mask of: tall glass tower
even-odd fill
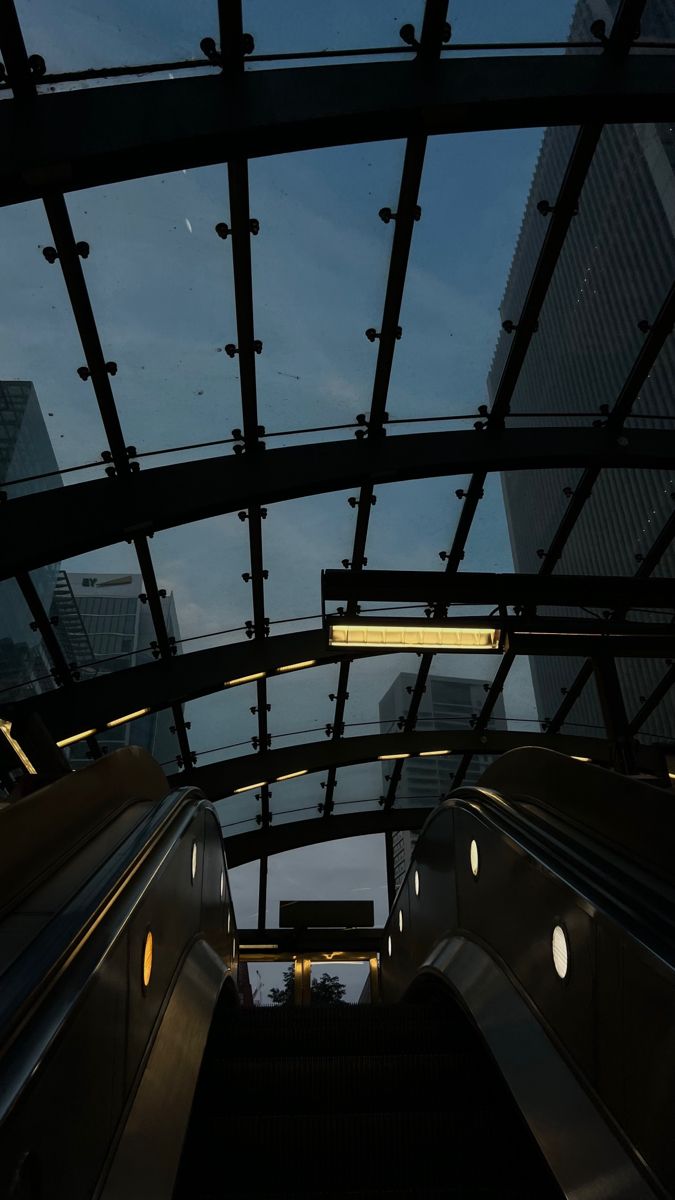
[[[12,498],[63,486],[51,441],[33,384],[29,381],[0,381],[0,487]],[[43,649],[39,633],[31,628],[31,618],[15,580],[0,581],[0,700],[18,700],[51,686],[50,672],[51,666]],[[31,578],[44,607],[48,612],[52,601],[59,565],[54,564],[32,571]]]
[[[84,652],[94,656],[86,660],[76,658],[81,677],[115,671],[153,661],[152,644],[155,634],[148,605],[143,601],[143,581],[140,574],[125,574],[90,572],[60,572],[51,612],[59,617],[59,625],[69,632],[74,647],[81,645]],[[170,727],[173,719],[170,710],[150,714],[112,729],[96,738],[104,752],[130,745],[144,746],[160,763],[171,763],[176,758],[176,743]],[[176,639],[178,652],[180,639],[173,594],[169,594],[161,600],[168,636]],[[86,762],[86,746],[77,743],[70,750],[71,765],[76,768]],[[143,708],[143,696],[138,696],[129,706],[133,709]]]
[[[644,337],[644,329],[657,314],[675,278],[675,124],[608,125],[603,132],[525,362],[510,410],[531,415],[527,424],[547,423],[541,413],[553,413],[554,424],[579,425],[587,414],[599,422],[614,405]],[[675,477],[673,471],[615,470],[602,472],[556,568],[559,573],[631,575],[672,512]],[[519,571],[537,571],[581,472],[549,470],[503,474],[502,485],[515,567]],[[545,131],[501,307],[502,319],[517,322],[549,218],[536,207],[544,200],[553,205],[576,135],[575,128],[556,128]],[[675,413],[675,337],[669,336],[635,406],[626,427],[671,428]],[[540,719],[553,716],[580,665],[580,659],[537,659],[531,664]],[[640,707],[640,698],[650,693],[665,670],[663,663],[623,659],[617,664],[629,716]],[[617,0],[578,0],[569,36],[587,40],[592,20],[602,17],[610,28]],[[650,38],[675,38],[675,6],[658,2],[647,6],[640,34]],[[569,715],[571,721],[595,731],[602,723],[595,687],[589,684]],[[662,703],[645,728],[655,736],[671,736],[675,723],[675,697]],[[509,348],[509,336],[501,333],[487,384],[493,398]],[[658,571],[669,576],[675,572],[675,551],[671,546]]]

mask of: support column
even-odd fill
[[[385,833],[385,844],[386,864],[388,899],[389,910],[392,907],[396,892],[394,864],[393,839],[393,832],[388,829]]]
[[[635,771],[635,762],[634,749],[615,660],[610,654],[596,655],[593,660],[593,671],[608,741],[612,744],[615,769],[629,775]]]
[[[268,859],[266,855],[260,858],[259,875],[258,921],[258,929],[263,931],[266,927],[267,887]]]

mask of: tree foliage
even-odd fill
[[[346,985],[341,982],[339,977],[323,972],[320,978],[311,978],[311,1005],[329,1005],[345,1003],[343,998],[346,990]],[[274,987],[267,993],[273,1005],[292,1005],[294,1001],[294,964],[290,964],[283,974],[283,988]]]

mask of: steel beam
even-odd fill
[[[258,455],[223,456],[145,470],[123,477],[99,479],[11,499],[3,505],[3,536],[0,548],[0,579],[11,575],[144,534],[250,507],[345,489],[369,480],[374,484],[429,477],[447,477],[473,470],[503,471],[594,466],[668,469],[675,460],[675,432],[659,430],[630,430],[625,446],[605,430],[582,428],[536,428],[483,433],[472,430],[323,443],[267,450]]]
[[[382,438],[387,417],[386,405],[396,345],[401,333],[399,322],[415,222],[421,214],[418,205],[427,140],[424,134],[416,133],[407,140],[396,212],[388,217],[395,223],[382,318],[379,331],[370,331],[378,340],[378,350],[367,430],[368,439]],[[424,63],[437,65],[441,50],[443,27],[447,17],[448,0],[426,0],[418,56]],[[365,553],[371,510],[375,497],[372,482],[366,481],[361,486],[357,502],[357,518],[351,561],[351,571],[360,572],[366,563]],[[336,695],[333,723],[333,738],[341,737],[349,683],[349,663],[343,663],[340,670]],[[335,771],[331,769],[326,780],[323,813],[327,818],[333,810],[333,798],[336,781]],[[347,612],[351,615],[356,609],[356,599],[348,601]]]
[[[503,428],[531,340],[538,327],[538,320],[586,178],[602,131],[603,117],[596,113],[580,126],[555,204],[549,214],[549,221],[522,310],[512,328],[513,339],[485,427],[488,431]],[[620,0],[604,50],[606,62],[626,67],[632,40],[637,34],[645,0]],[[466,544],[478,505],[483,496],[486,473],[480,470],[472,474],[450,549],[446,556],[446,571],[456,573],[464,557]],[[432,657],[424,655],[405,726],[413,728],[421,698],[421,690],[430,672]],[[509,655],[502,663],[500,691],[514,658]],[[484,715],[491,712],[497,695],[491,689],[483,710]],[[465,759],[458,774],[462,779],[468,763]],[[387,798],[393,803],[396,786]],[[580,494],[580,507],[587,497]]]
[[[675,539],[675,511],[667,520],[647,553],[643,558],[635,574],[635,578],[642,580],[647,579],[656,568],[667,550]],[[592,677],[593,671],[593,662],[589,658],[582,666],[554,716],[545,723],[547,731],[554,733],[561,728],[584,688]],[[619,609],[612,614],[615,619],[622,619],[625,615],[625,610]]]
[[[648,719],[675,684],[675,665],[670,665],[650,696],[646,698],[637,712],[629,722],[628,728],[630,735],[635,735],[640,732]],[[673,741],[675,741],[675,731],[673,731]]]
[[[412,758],[431,751],[446,750],[454,756],[465,754],[500,755],[518,747],[538,746],[571,756],[580,756],[604,765],[613,763],[613,746],[603,739],[571,735],[550,735],[537,732],[449,728],[385,734],[374,733],[324,741],[313,741],[255,754],[235,757],[192,769],[188,776],[190,784],[199,787],[213,802],[223,800],[237,791],[264,780],[273,785],[280,777],[300,770],[311,774],[345,766],[378,761],[383,755],[406,754]],[[656,769],[657,748],[645,747],[636,751],[645,770]],[[171,782],[179,786],[185,775],[172,777]],[[292,796],[293,780],[286,782],[287,793]],[[226,806],[220,814],[225,820]]]
[[[148,707],[152,710],[169,707],[222,690],[225,681],[262,671],[271,676],[282,665],[314,659],[319,663],[340,660],[344,652],[327,647],[325,632],[320,630],[281,635],[258,642],[246,641],[157,660],[84,680],[65,690],[54,690],[13,703],[0,706],[0,716],[18,720],[26,711],[38,713],[56,741],[87,728],[103,729],[107,722],[139,708]]]
[[[229,837],[225,826],[223,830],[225,850],[228,867],[232,868],[276,854],[306,846],[353,837],[380,834],[389,830],[421,829],[432,809],[428,808],[415,808],[387,811],[379,809],[373,811],[344,815],[333,815],[330,820],[314,819],[287,823]]]
[[[367,570],[359,572],[329,569],[322,572],[322,600],[372,601],[397,603],[416,602],[432,606],[456,604],[486,606],[576,606],[595,607],[608,610],[634,607],[675,609],[675,580],[663,578],[649,579],[621,576],[561,575],[546,578],[539,574],[526,574],[463,572],[450,576],[446,572]]]
[[[477,130],[665,120],[673,110],[673,77],[671,56],[654,52],[631,56],[622,64],[603,54],[467,58],[441,62],[429,70],[417,62],[384,62],[268,70],[126,84],[41,94],[28,106],[7,98],[0,107],[0,140],[4,148],[0,170],[0,205],[40,198],[48,189],[64,192],[215,163],[328,146]]]

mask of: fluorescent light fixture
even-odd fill
[[[14,751],[29,774],[37,774],[37,771],[17,741],[12,735],[11,730],[12,727],[11,722],[4,719],[0,719],[0,729],[7,741]]]
[[[134,720],[148,714],[151,710],[146,707],[110,721],[106,722],[107,728],[112,728]]]
[[[448,749],[442,749],[438,750],[434,750],[424,751],[419,752],[419,757],[437,756],[441,756],[450,754],[452,752]]]
[[[76,743],[95,735],[97,731],[95,727],[70,736],[60,740],[56,743],[59,748],[62,748]]]
[[[384,761],[400,759],[406,759],[410,757],[410,754],[406,752],[401,753],[396,753],[386,754],[378,756],[379,761]]]
[[[234,789],[234,794],[238,794],[266,786],[267,781],[262,781],[247,785]]]
[[[674,780],[675,780],[675,772],[668,772],[668,775],[669,779]]]
[[[328,625],[329,646],[349,648],[358,647],[405,650],[410,649],[432,650],[495,651],[499,649],[500,631],[494,628],[468,627],[435,624],[431,622],[423,624],[376,623],[333,622]]]
[[[573,755],[571,756],[574,760],[584,762],[589,762],[591,761],[590,757]]]
[[[306,775],[308,773],[308,769],[304,769],[282,775],[278,777],[276,781],[278,782],[290,780],[298,777]]]
[[[247,950],[276,950],[279,948],[278,944],[266,943],[261,943],[247,944],[241,943],[239,947],[240,951]]]
[[[224,681],[225,682],[224,686],[231,687],[265,678],[265,672],[262,671]]]
[[[277,670],[279,673],[293,671],[308,668],[316,665],[316,659],[299,662],[278,667]]]

